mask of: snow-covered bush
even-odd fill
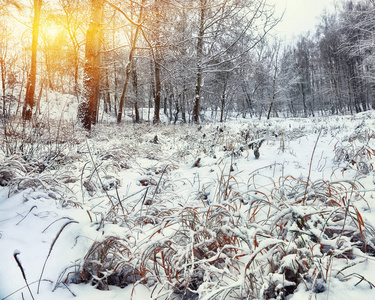
[[[133,280],[149,285],[159,284],[159,289],[169,291],[169,295],[179,295],[184,299],[215,299],[220,296],[231,297],[247,297],[251,299],[283,299],[294,292],[301,283],[309,290],[316,293],[325,291],[328,287],[329,274],[334,259],[352,260],[358,255],[375,255],[374,232],[370,225],[365,224],[355,204],[362,199],[356,182],[331,182],[325,181],[307,182],[290,176],[279,181],[268,195],[262,192],[254,192],[251,202],[243,206],[237,198],[218,204],[176,208],[172,210],[165,208],[164,213],[151,214],[150,221],[133,227],[131,237],[108,237],[102,242],[96,242],[86,257],[81,271],[82,277],[101,288],[111,284],[122,286],[129,283],[131,273]],[[134,232],[141,232],[141,239]]]
[[[353,169],[357,170],[359,174],[366,175],[370,173],[374,168],[375,146],[374,142],[375,132],[368,130],[363,131],[355,132],[349,136],[344,140],[339,142],[335,145],[335,161],[339,163],[345,164],[343,167],[345,172],[348,169]]]

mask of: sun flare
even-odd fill
[[[50,23],[44,25],[41,30],[46,39],[50,41],[55,41],[58,37],[61,32],[61,27],[54,23]]]
[[[43,29],[45,35],[50,39],[56,38],[59,33],[60,29],[55,25],[49,25],[44,28]]]

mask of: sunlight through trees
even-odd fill
[[[279,21],[274,14],[274,8],[264,0],[194,0],[189,2],[174,0],[144,0],[130,1],[108,0],[62,0],[48,1],[36,0],[32,2],[3,0],[0,4],[2,28],[0,54],[2,107],[3,115],[18,112],[26,121],[39,114],[40,103],[50,91],[74,95],[76,99],[78,120],[88,130],[105,115],[119,123],[129,118],[136,122],[147,121],[157,124],[162,120],[173,123],[182,122],[199,123],[209,117],[224,122],[229,114],[245,117],[309,116],[360,112],[375,107],[372,39],[374,31],[372,25],[374,4],[370,1],[345,1],[339,6],[336,14],[328,13],[323,14],[317,30],[298,37],[289,46],[272,34]],[[6,103],[6,99],[13,99],[12,104]]]

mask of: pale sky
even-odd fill
[[[282,21],[277,25],[276,30],[281,38],[284,34],[288,39],[293,39],[293,36],[297,36],[308,31],[315,31],[315,25],[319,22],[319,17],[325,8],[329,11],[334,11],[334,3],[340,0],[268,0],[276,5],[276,11],[277,15],[281,15],[285,8],[285,13]]]

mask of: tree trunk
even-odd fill
[[[161,63],[160,42],[161,20],[162,18],[159,4],[162,5],[162,1],[158,0],[155,0],[155,5],[154,9],[155,15],[155,22],[153,39],[155,44],[153,52],[154,68],[155,82],[154,115],[153,120],[153,124],[158,124],[160,121],[161,96],[161,89],[162,91],[161,82]],[[152,45],[151,48],[152,51]]]
[[[168,90],[164,92],[166,92],[166,94],[164,96],[163,101],[164,99],[163,104],[163,109],[164,115],[168,117],[168,101],[167,103],[168,99]]]
[[[139,94],[138,87],[138,78],[136,66],[136,61],[134,61],[132,65],[132,82],[134,90],[135,98],[134,102],[135,116],[135,122],[138,123],[140,122],[140,117],[138,103],[138,98]]]
[[[187,89],[186,88],[184,83],[184,85],[182,94],[181,105],[181,113],[182,121],[183,123],[187,123],[186,116],[186,110],[185,106],[186,100],[186,93]]]
[[[2,96],[3,114],[3,118],[5,118],[6,114],[6,64],[5,64],[7,48],[6,50],[2,53],[2,57],[0,57],[1,78],[2,92]],[[5,46],[6,48],[8,47],[6,46]]]
[[[153,66],[153,62],[154,61],[150,60],[150,74],[151,72],[150,92],[148,104],[148,115],[147,119],[149,123],[151,120],[151,111],[152,105],[155,101],[156,96],[155,93],[155,70]]]
[[[200,6],[201,4],[200,11],[199,32],[197,42],[197,69],[196,80],[195,99],[193,111],[193,119],[194,123],[198,123],[199,119],[199,110],[201,97],[201,93],[203,73],[203,65],[202,67],[203,59],[203,51],[204,41],[203,39],[205,31],[204,27],[205,19],[205,10],[206,0],[200,0]]]
[[[160,70],[160,66],[158,62],[159,61],[155,61],[155,97],[154,116],[153,123],[157,125],[160,121],[160,113],[161,95],[161,87]]]
[[[224,114],[226,103],[227,87],[227,79],[225,79],[222,95],[221,101],[220,114],[220,121],[221,123],[224,122]]]
[[[111,103],[110,90],[109,75],[109,71],[108,68],[105,74],[105,88],[104,105],[104,112],[106,113],[111,112]]]
[[[114,79],[114,110],[116,117],[118,113],[117,109],[118,95],[118,78],[116,64],[114,61],[113,65]]]
[[[27,82],[25,102],[22,115],[23,115],[24,120],[30,120],[32,116],[32,112],[34,105],[34,101],[36,80],[36,76],[37,52],[39,32],[40,14],[41,12],[42,0],[34,0],[34,16],[32,34],[32,46],[31,63],[30,72],[28,76],[28,80]]]
[[[5,97],[6,81],[6,73],[5,54],[4,57],[1,57],[0,60],[1,75],[2,89],[2,96]]]
[[[276,59],[274,69],[274,73],[272,81],[272,99],[267,115],[267,120],[269,120],[271,115],[272,109],[273,109],[277,93],[278,93],[276,89],[277,89],[277,83],[278,65],[278,53],[279,49],[277,47]]]
[[[122,119],[123,109],[124,109],[125,99],[130,78],[132,69],[132,65],[134,53],[136,49],[136,44],[140,29],[141,23],[143,16],[143,4],[139,15],[138,21],[135,32],[133,38],[131,42],[131,48],[129,54],[128,63],[126,67],[126,72],[125,81],[120,101],[119,109],[117,117],[117,123],[121,123]],[[145,1],[142,1],[142,5],[143,3]]]
[[[304,85],[303,83],[300,83],[301,92],[302,96],[303,107],[304,115],[305,119],[307,116],[307,111],[306,96]]]
[[[180,112],[180,106],[179,99],[177,98],[175,98],[175,104],[174,102],[175,106],[174,121],[174,126],[177,123],[179,114]]]
[[[79,56],[78,49],[75,48],[74,59],[74,92],[77,99],[78,101],[79,97],[79,61]]]
[[[98,100],[100,92],[100,52],[99,52],[101,45],[101,30],[100,26],[102,17],[103,5],[103,0],[91,0],[92,9],[91,20],[89,27],[87,31],[86,40],[85,62],[84,71],[83,99],[79,106],[78,112],[78,116],[84,128],[89,131],[91,130],[91,125],[96,122]]]
[[[274,105],[274,101],[272,101],[269,107],[267,115],[267,120],[269,120],[271,115],[272,110]]]
[[[173,89],[171,86],[171,91],[168,99],[169,113],[169,118],[170,122],[172,122],[173,116],[173,106],[174,98]]]

